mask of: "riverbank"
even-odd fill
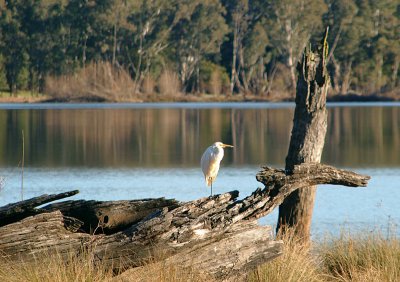
[[[400,281],[400,240],[396,238],[386,238],[380,234],[349,236],[343,235],[337,238],[330,238],[323,242],[314,242],[310,251],[305,245],[298,242],[288,235],[283,238],[284,243],[284,254],[272,261],[247,274],[245,281],[253,282],[270,281],[278,282],[282,281],[361,281],[365,282],[382,281]],[[134,281],[212,281],[208,275],[192,269],[183,269],[177,265],[169,265],[165,259],[155,263],[165,255],[160,250],[159,258],[144,263],[142,267],[132,269],[120,274],[114,272],[99,261],[88,251],[82,251],[81,255],[71,254],[66,264],[59,255],[52,255],[29,262],[16,264],[8,262],[6,258],[0,258],[0,280],[6,282],[28,281],[56,282],[79,281],[91,281],[95,282],[106,281],[123,282]]]
[[[294,102],[294,97],[282,94],[271,95],[267,96],[247,95],[240,94],[230,95],[192,94],[163,95],[159,94],[149,95],[137,95],[133,97],[116,99],[115,97],[108,97],[100,95],[87,95],[85,96],[71,95],[67,97],[54,97],[44,94],[33,93],[25,91],[19,92],[14,96],[10,96],[8,92],[0,92],[0,103],[89,103],[94,102],[99,103],[125,103],[171,102],[285,102]],[[327,102],[381,102],[400,101],[400,93],[394,92],[375,94],[367,95],[363,95],[352,93],[345,95],[331,95],[327,97]]]

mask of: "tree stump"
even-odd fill
[[[298,75],[298,79],[296,93],[296,105],[288,154],[286,158],[286,170],[291,171],[295,165],[312,162],[319,163],[321,159],[327,127],[327,118],[326,99],[330,81],[326,66],[326,60],[328,53],[328,47],[327,42],[328,30],[327,28],[324,37],[320,45],[308,48],[304,51],[302,61],[297,65]],[[284,231],[285,228],[293,228],[297,236],[307,242],[309,241],[312,216],[315,198],[316,186],[312,186],[306,188],[298,189],[288,196],[279,208],[279,213],[277,227],[277,232]]]

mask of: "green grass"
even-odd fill
[[[275,260],[260,266],[255,270],[248,274],[247,281],[272,281],[276,282],[283,281],[308,281],[341,281],[378,282],[400,281],[400,240],[396,238],[387,239],[382,236],[376,234],[365,236],[361,235],[355,236],[343,236],[312,244],[310,249],[297,241],[289,234],[282,238],[284,242],[284,254]],[[169,265],[164,261],[158,262],[152,261],[141,267],[129,270],[115,277],[111,269],[100,263],[94,261],[92,253],[85,253],[80,255],[70,255],[66,261],[57,255],[48,256],[29,262],[14,262],[0,259],[0,281],[9,282],[25,281],[50,282],[89,281],[93,282],[108,281],[120,282],[131,281],[159,281],[163,282],[194,281],[212,281],[206,273],[192,269],[184,269],[177,265]]]

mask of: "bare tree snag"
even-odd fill
[[[168,200],[160,201],[160,208],[149,214],[140,211],[147,210],[152,200],[134,201],[141,216],[134,217],[135,222],[122,231],[109,234],[99,234],[91,235],[86,232],[81,232],[84,218],[77,219],[65,215],[62,211],[72,215],[71,208],[94,205],[93,210],[107,211],[95,201],[58,203],[39,209],[41,213],[0,227],[0,255],[16,261],[28,261],[37,257],[42,253],[57,252],[62,258],[72,251],[78,253],[85,249],[91,249],[95,258],[115,268],[127,269],[139,266],[150,259],[158,250],[164,250],[166,263],[178,263],[182,266],[191,266],[202,270],[217,278],[229,279],[239,275],[259,264],[269,261],[282,253],[282,241],[274,241],[271,227],[257,225],[257,219],[268,214],[283,201],[285,197],[294,191],[311,185],[324,184],[344,185],[353,187],[366,186],[369,177],[321,164],[310,163],[297,166],[288,174],[284,170],[265,167],[257,176],[258,180],[264,184],[264,189],[259,188],[250,195],[240,200],[236,199],[240,193],[236,191],[183,203],[175,202],[168,206]],[[115,213],[109,212],[110,221]],[[154,204],[160,199],[154,199]],[[128,214],[133,212],[128,209]]]
[[[296,93],[296,106],[294,115],[292,132],[291,137],[288,154],[286,158],[286,170],[291,171],[295,165],[299,164],[312,162],[319,163],[321,159],[327,127],[327,119],[326,98],[330,82],[326,66],[328,51],[327,39],[328,33],[327,29],[321,44],[312,48],[307,48],[304,52],[302,60],[297,66],[298,72],[298,77]],[[316,190],[316,186],[313,186],[306,189],[298,189],[286,198],[279,208],[279,214],[277,227],[277,231],[284,231],[284,227],[291,227],[295,229],[296,234],[306,242],[308,242],[310,237],[310,230]]]

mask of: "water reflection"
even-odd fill
[[[25,162],[27,166],[34,167],[192,167],[198,166],[202,151],[211,143],[217,140],[233,144],[236,148],[225,156],[224,164],[238,166],[268,164],[282,166],[287,152],[292,124],[293,108],[210,108],[197,108],[151,109],[142,108],[138,109],[26,109],[0,110],[0,151],[2,156],[0,166],[5,167],[16,167],[20,161],[22,144],[21,135],[23,129],[25,137]],[[400,135],[399,131],[400,107],[333,107],[329,108],[327,137],[323,155],[323,162],[334,165],[350,167],[387,167],[400,165]]]

